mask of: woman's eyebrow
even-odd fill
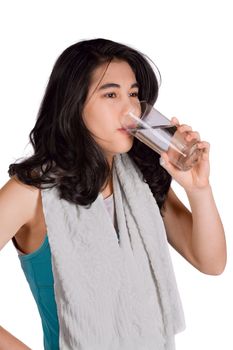
[[[111,88],[120,88],[120,85],[115,83],[108,83],[101,85],[98,90],[101,90]],[[130,88],[139,88],[139,84],[137,83],[133,83]]]

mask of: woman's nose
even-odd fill
[[[122,109],[123,111],[123,115],[125,115],[129,113],[130,112],[134,114],[135,115],[140,118],[141,116],[141,111],[140,102],[136,99],[132,99],[131,97],[131,100],[125,102]]]
[[[124,105],[120,119],[120,120],[122,127],[126,129],[126,130],[130,129],[134,129],[137,128],[139,120],[141,117],[141,108],[140,103],[139,101],[135,99],[135,100],[132,101],[132,100],[127,103],[124,104]]]

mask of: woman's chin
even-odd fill
[[[128,142],[123,143],[123,141],[121,147],[120,146],[119,144],[116,151],[118,151],[115,153],[124,153],[128,152],[132,147],[133,145],[133,139],[129,139]]]
[[[110,146],[112,146],[111,149],[106,147],[105,146],[104,151],[105,153],[113,156],[117,154],[127,153],[132,147],[133,146],[133,142],[134,138],[132,137],[131,137],[124,140],[119,140],[119,139]]]

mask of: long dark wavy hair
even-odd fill
[[[153,105],[157,99],[159,88],[159,82],[147,56],[134,49],[122,44],[109,40],[101,38],[81,41],[70,46],[58,57],[51,73],[39,110],[35,125],[29,134],[29,138],[34,150],[33,155],[18,162],[10,164],[8,172],[9,176],[17,175],[18,180],[41,189],[58,186],[60,198],[79,205],[90,205],[96,198],[110,176],[111,169],[100,147],[93,138],[83,122],[82,116],[84,104],[87,96],[91,78],[95,69],[105,62],[109,62],[114,58],[126,61],[131,67],[139,84],[139,99],[144,100]],[[171,176],[159,165],[159,155],[135,138],[132,147],[128,153],[131,158],[141,170],[144,180],[149,186],[160,209],[162,209],[171,181]]]

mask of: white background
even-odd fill
[[[200,132],[202,139],[211,142],[211,175],[210,179],[219,211],[225,228],[228,246],[228,263],[224,273],[219,276],[208,276],[198,271],[171,248],[172,259],[185,312],[187,326],[186,330],[176,336],[177,350],[233,350],[232,330],[233,298],[232,269],[232,167],[232,128],[233,106],[232,100],[233,64],[232,38],[233,28],[231,1],[185,0],[175,1],[97,1],[92,3],[88,1],[10,1],[0,3],[0,33],[1,37],[0,74],[0,188],[9,179],[7,171],[9,164],[30,152],[28,135],[34,124],[41,99],[55,60],[66,47],[80,40],[101,37],[107,38],[127,44],[147,54],[157,64],[162,76],[162,83],[156,107],[168,117],[176,116],[183,123],[188,124]],[[41,325],[37,309],[22,271],[13,244],[9,242],[0,253],[0,323],[10,331],[35,350],[43,349]],[[173,187],[184,203],[188,205],[183,189],[173,182]],[[16,214],[12,212],[12,221]]]

